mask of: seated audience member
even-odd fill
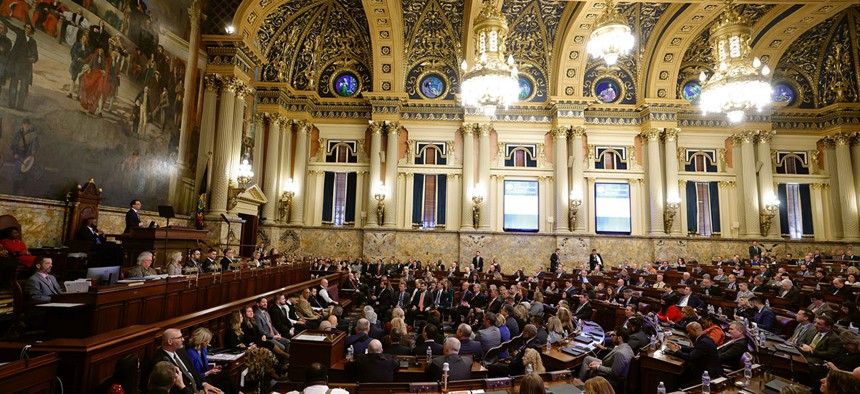
[[[678,299],[677,295],[671,294],[668,296],[661,297],[660,304],[661,302],[661,307],[658,312],[657,316],[661,321],[666,322],[670,322],[675,323],[681,320],[683,316],[681,314],[680,310],[675,304],[677,303]]]
[[[717,285],[712,282],[711,279],[706,277],[707,278],[702,279],[701,286],[703,296],[711,296],[718,297],[722,296],[722,289]]]
[[[857,378],[846,372],[838,371],[829,371],[825,378],[820,381],[820,389],[821,394],[857,394],[859,390],[857,386],[858,381]]]
[[[448,362],[449,368],[449,381],[466,380],[471,379],[471,375],[472,359],[466,355],[460,356],[460,341],[456,338],[450,337],[445,340],[442,356],[434,357],[432,361],[426,365],[425,371],[430,378],[435,381],[441,381],[443,372],[443,364]]]
[[[811,293],[809,297],[812,303],[806,308],[809,310],[817,317],[822,315],[827,314],[832,316],[833,310],[825,300],[825,297],[823,293],[816,291]]]
[[[743,281],[738,283],[738,290],[736,293],[736,302],[739,302],[741,298],[745,298],[749,299],[755,296],[753,292],[749,288],[749,282]]]
[[[795,318],[798,323],[793,333],[788,339],[788,343],[798,346],[811,343],[812,340],[816,333],[814,326],[814,314],[806,309],[800,309],[796,314]]]
[[[389,334],[390,342],[389,344],[385,346],[384,351],[385,354],[396,355],[404,356],[412,354],[412,350],[409,346],[401,344],[402,339],[405,334],[402,329],[403,328],[393,328]]]
[[[130,353],[123,356],[116,361],[114,373],[105,383],[100,386],[99,393],[112,394],[125,394],[138,393],[138,389],[140,381],[139,357],[134,353]]]
[[[544,299],[543,295],[538,289],[534,294],[534,298],[530,304],[529,313],[530,316],[544,316],[544,302],[543,304]]]
[[[565,337],[565,333],[562,327],[560,319],[556,316],[551,316],[547,321],[548,341],[552,343],[558,342]]]
[[[625,327],[627,328],[629,336],[629,345],[635,354],[638,354],[642,349],[650,344],[650,339],[645,331],[643,319],[637,315],[628,319]]]
[[[585,394],[616,394],[614,389],[608,380],[602,377],[598,376],[585,382],[584,391]]]
[[[579,294],[579,306],[574,310],[574,315],[577,319],[584,320],[590,320],[593,312],[592,306],[590,304],[588,296],[584,294]]]
[[[44,256],[35,257],[34,265],[36,272],[27,279],[24,289],[25,293],[30,300],[37,302],[51,302],[51,296],[60,293],[61,289],[55,277],[50,274],[52,267],[52,258]]]
[[[157,271],[152,267],[153,260],[154,258],[152,252],[144,251],[139,254],[136,261],[136,265],[128,271],[128,278],[141,278],[145,277],[158,275]]]
[[[810,365],[815,364],[820,364],[824,361],[832,360],[841,350],[842,345],[837,334],[832,331],[833,322],[832,318],[826,315],[816,317],[814,325],[816,333],[810,343],[799,346],[799,348],[805,355]]]
[[[483,355],[483,350],[480,342],[471,340],[472,332],[472,328],[468,325],[463,323],[458,326],[456,337],[460,342],[460,349],[459,354],[464,355],[470,355],[476,361],[481,359]]]
[[[694,322],[689,324],[686,328],[688,336],[693,343],[692,347],[685,346],[683,347],[673,342],[668,342],[669,353],[686,361],[686,366],[685,371],[682,376],[682,387],[691,386],[701,381],[701,377],[704,371],[708,371],[712,379],[721,377],[723,373],[717,347],[711,339],[706,335],[704,335],[702,327],[699,323]]]
[[[618,325],[614,330],[612,337],[613,348],[602,360],[595,357],[587,356],[584,359],[578,375],[580,380],[585,381],[589,377],[601,376],[620,385],[626,381],[631,359],[634,357],[634,353],[628,343],[629,337],[627,329]]]
[[[262,334],[266,337],[267,340],[284,352],[289,352],[289,348],[290,340],[282,336],[272,323],[271,317],[268,311],[268,301],[266,297],[258,297],[254,312],[254,321]]]
[[[495,324],[496,314],[488,311],[484,314],[482,322],[482,329],[478,330],[475,338],[481,343],[482,354],[486,354],[487,351],[501,344],[501,335],[499,329]]]
[[[311,295],[311,290],[307,288],[303,289],[300,297],[298,297],[296,307],[297,316],[300,320],[304,320],[312,325],[316,323],[316,321],[320,320],[322,316],[318,313],[314,311],[310,303]]]
[[[228,373],[221,373],[222,369],[220,365],[210,366],[208,359],[208,351],[209,345],[212,339],[212,332],[203,327],[199,327],[192,332],[187,344],[186,349],[191,360],[194,368],[203,376],[205,381],[227,393],[234,393],[235,389]]]
[[[206,382],[203,376],[193,366],[192,361],[184,348],[184,338],[180,330],[169,328],[162,333],[161,346],[156,352],[151,364],[153,366],[160,362],[165,361],[169,362],[177,366],[181,370],[184,385],[192,388],[192,391],[198,391],[203,390],[209,393],[221,393],[221,390]]]
[[[97,218],[89,218],[85,220],[84,225],[79,228],[75,237],[77,240],[82,241],[89,242],[95,244],[104,244],[106,241],[105,233],[97,228]]]
[[[720,326],[721,325],[715,323],[712,315],[705,314],[700,317],[699,322],[703,326],[705,335],[709,336],[719,348],[725,341],[725,333]]]
[[[520,386],[518,394],[546,394],[546,389],[545,384],[543,380],[540,375],[535,373],[531,373],[524,376],[520,382]]]
[[[845,286],[845,279],[841,277],[833,278],[831,294],[844,300],[851,300],[855,299],[852,289],[848,286]]]
[[[680,308],[682,308],[686,306],[690,306],[696,309],[703,308],[705,307],[705,303],[695,294],[693,294],[692,289],[689,284],[678,290],[683,295],[679,298],[677,306]]]
[[[20,231],[17,227],[11,226],[0,231],[0,246],[11,256],[15,257],[20,265],[30,268],[34,266],[36,257],[30,254],[25,244],[21,239],[21,235]]]
[[[369,335],[370,329],[370,325],[368,320],[364,318],[360,318],[357,322],[354,330],[355,334],[348,336],[345,340],[345,345],[347,349],[352,345],[355,355],[364,354],[368,346],[372,339]]]
[[[787,300],[789,303],[789,308],[794,308],[795,311],[800,302],[800,291],[794,287],[793,282],[789,279],[784,279],[780,282],[781,288],[777,297],[783,299]]]
[[[545,373],[546,369],[542,361],[541,354],[537,349],[526,347],[522,352],[522,363],[525,367],[525,371],[527,372],[530,365],[532,370],[535,373]]]
[[[187,387],[184,382],[183,374],[179,368],[174,363],[166,361],[162,361],[155,364],[149,376],[146,394],[168,394],[172,393],[189,394],[194,394],[195,390],[191,387]]]
[[[860,365],[860,334],[845,330],[839,336],[843,348],[835,358],[831,361],[825,362],[821,368],[821,372],[826,372],[826,370],[837,370],[850,372],[857,370]]]
[[[432,355],[440,355],[443,351],[443,345],[435,341],[439,334],[439,330],[435,325],[426,324],[422,332],[423,341],[419,344],[417,344],[413,350],[413,354],[419,357],[426,356],[428,347],[431,351]]]
[[[664,277],[661,273],[656,276],[656,281],[652,286],[653,288],[660,289],[664,288],[667,285],[664,281]]]
[[[844,327],[848,327],[852,326],[856,328],[860,328],[860,312],[853,301],[844,301],[841,305],[841,312],[840,319],[835,322],[836,325],[839,325]]]
[[[761,299],[757,297],[753,297],[750,301],[755,309],[752,321],[756,323],[759,329],[773,332],[779,329],[777,325],[776,316],[774,312],[767,307]]]
[[[332,305],[338,305],[338,302],[332,299],[328,292],[328,280],[324,278],[319,281],[321,282],[317,291],[317,297],[321,305],[325,307]]]
[[[182,275],[183,266],[181,262],[183,257],[182,252],[178,251],[173,251],[170,255],[169,260],[165,267],[166,273],[171,276]]]
[[[217,251],[214,249],[210,249],[207,253],[207,257],[202,264],[203,272],[211,272],[220,271],[220,264],[216,261],[217,255]]]
[[[253,347],[245,350],[244,362],[247,367],[242,388],[242,392],[247,392],[266,393],[270,392],[274,383],[272,379],[279,380],[284,380],[284,377],[276,374],[275,369],[277,361],[273,353],[263,348]]]
[[[745,297],[741,297],[738,302],[738,306],[735,311],[736,318],[752,319],[756,311],[756,310],[749,301],[749,299]]]
[[[719,357],[722,364],[730,367],[730,369],[734,369],[739,366],[742,355],[749,350],[750,344],[746,327],[742,322],[735,321],[730,323],[728,332],[730,339],[718,348]]]
[[[682,318],[677,322],[673,325],[675,329],[681,330],[685,330],[688,324],[692,322],[699,322],[699,317],[696,311],[697,310],[690,306],[684,306],[681,311]]]
[[[284,359],[288,358],[288,354],[282,349],[275,345],[273,341],[269,341],[265,334],[262,333],[255,321],[254,307],[248,306],[243,309],[244,316],[241,324],[241,328],[243,333],[242,341],[246,346],[246,348],[250,348],[252,344],[269,350],[276,354],[280,358]]]
[[[320,363],[312,363],[305,371],[305,387],[302,392],[302,394],[349,394],[348,391],[338,388],[330,388],[328,385],[328,368]],[[291,391],[286,394],[299,394],[299,391]]]
[[[395,373],[400,367],[399,363],[391,355],[383,354],[382,343],[375,339],[370,341],[367,347],[367,354],[358,353],[354,361],[347,363],[346,367],[346,371],[352,374],[355,380],[359,382],[393,382]]]

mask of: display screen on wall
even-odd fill
[[[524,181],[506,180],[504,183],[504,223],[503,227],[505,231],[526,231],[537,232],[539,228],[539,204],[538,181]]]
[[[596,231],[599,233],[608,233],[629,234],[631,230],[630,184],[610,183],[595,183],[595,203]]]

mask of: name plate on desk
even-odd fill
[[[304,340],[308,341],[321,342],[326,340],[326,336],[324,335],[323,335],[302,334],[302,335],[295,336],[292,340]]]

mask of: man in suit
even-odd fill
[[[485,354],[491,349],[500,345],[501,343],[501,335],[498,327],[495,326],[496,314],[488,311],[484,314],[482,326],[483,328],[478,331],[476,338],[480,342],[483,354]]]
[[[634,290],[627,288],[622,293],[618,301],[622,306],[631,306],[635,308],[638,306],[639,299],[634,296]]]
[[[355,352],[358,354],[353,362],[349,362],[346,366],[346,371],[352,374],[356,381],[365,383],[376,382],[393,382],[395,373],[400,367],[399,362],[394,359],[393,356],[383,353],[382,345],[380,341],[374,339],[369,341],[366,354]]]
[[[290,307],[287,302],[286,298],[284,294],[277,294],[274,299],[274,303],[269,307],[269,315],[271,319],[272,326],[283,335],[287,337],[291,337],[296,333],[293,327],[293,323],[290,319]]]
[[[725,273],[723,268],[718,268],[717,271],[716,275],[711,279],[716,282],[720,282],[727,281],[728,277]]]
[[[687,325],[686,329],[689,337],[693,343],[693,347],[683,346],[683,347],[673,342],[666,342],[669,349],[667,353],[680,358],[686,361],[686,368],[682,378],[682,387],[689,386],[700,383],[704,371],[708,371],[712,380],[722,376],[723,372],[717,347],[711,338],[704,334],[702,326],[696,322],[692,322]]]
[[[550,271],[555,272],[555,270],[558,264],[559,260],[559,256],[560,248],[556,248],[554,252],[551,254],[550,261]]]
[[[731,339],[718,348],[719,357],[722,364],[729,365],[732,370],[739,366],[742,355],[746,352],[748,352],[749,341],[745,335],[746,330],[740,322],[732,322],[729,326],[728,333]]]
[[[444,283],[441,281],[437,281],[435,290],[431,294],[432,300],[431,309],[439,310],[442,312],[447,310],[451,306],[451,302],[450,295],[444,288]]]
[[[778,329],[777,324],[776,317],[773,311],[769,309],[759,297],[753,297],[749,300],[755,309],[753,317],[753,321],[757,324],[759,329],[773,332]]]
[[[85,225],[80,227],[77,233],[76,238],[77,240],[84,241],[100,245],[106,243],[106,238],[104,232],[97,228],[97,218],[90,218],[85,220]]]
[[[128,234],[131,228],[136,228],[141,227],[141,220],[139,214],[139,210],[141,209],[142,205],[140,201],[135,199],[130,202],[130,208],[127,212],[125,216],[125,228],[123,233]]]
[[[783,279],[780,284],[781,284],[781,289],[778,294],[778,298],[784,299],[789,301],[789,308],[793,308],[796,309],[796,305],[799,305],[800,299],[800,291],[795,288],[793,282],[789,279]]]
[[[506,305],[502,307],[501,313],[505,318],[505,325],[509,330],[511,338],[513,338],[520,335],[520,330],[517,321],[514,317],[514,306],[510,305]]]
[[[592,272],[598,267],[602,270],[604,263],[602,256],[598,253],[596,249],[592,249],[591,253],[589,257],[589,271]]]
[[[592,306],[591,306],[587,295],[583,294],[578,295],[579,301],[579,305],[574,311],[574,315],[577,319],[584,320],[590,320],[592,315]]]
[[[845,279],[841,277],[838,277],[833,279],[832,283],[833,287],[831,294],[841,298],[845,301],[853,301],[855,297],[852,291],[849,287],[845,286]]]
[[[222,272],[225,272],[232,269],[240,269],[238,262],[235,258],[235,251],[231,248],[227,248],[224,252],[224,257],[221,259],[220,264]]]
[[[476,251],[475,255],[472,260],[472,264],[477,272],[482,272],[483,270],[484,260],[482,256],[481,255],[480,251]]]
[[[788,340],[789,343],[798,346],[811,343],[816,333],[813,322],[814,314],[806,309],[800,309],[796,314],[795,318],[799,324],[795,328],[794,332]]]
[[[500,295],[498,290],[495,285],[490,285],[490,295],[486,311],[494,313],[498,313],[503,303],[502,298]]]
[[[820,316],[824,314],[832,314],[833,310],[825,300],[825,295],[821,292],[816,291],[809,295],[811,303],[807,308],[816,316]]]
[[[285,352],[289,352],[289,339],[282,337],[279,331],[274,326],[268,311],[268,302],[266,297],[258,297],[256,304],[256,308],[254,308],[254,319],[257,326],[261,333],[266,336],[267,340]]]
[[[389,336],[390,342],[384,349],[384,353],[387,354],[397,356],[407,356],[412,355],[412,348],[401,344],[402,339],[405,334],[401,328],[396,327],[391,329]]]
[[[696,285],[696,281],[691,275],[689,272],[685,272],[682,274],[682,278],[679,283],[679,284],[688,285]]]
[[[620,297],[625,289],[627,288],[624,279],[618,279],[616,280],[615,291],[616,297]]]
[[[411,295],[407,292],[406,282],[401,280],[398,285],[398,290],[394,294],[391,301],[392,307],[398,307],[405,310],[407,309],[410,303]]]
[[[378,286],[373,291],[370,297],[370,303],[379,316],[385,315],[391,307],[392,301],[392,291],[388,288],[388,284],[387,280],[381,280]]]
[[[722,289],[718,286],[712,283],[711,279],[707,278],[704,278],[701,283],[701,290],[703,295],[707,296],[711,296],[718,297],[722,296]]]
[[[221,393],[221,390],[205,382],[204,378],[194,366],[184,347],[184,343],[185,339],[179,329],[169,328],[162,333],[161,346],[156,352],[149,369],[150,372],[156,364],[163,361],[169,362],[179,368],[182,374],[183,385],[194,389],[191,391],[196,392],[202,390],[206,393]]]
[[[461,346],[458,354],[472,356],[473,360],[480,360],[483,355],[483,350],[480,342],[470,340],[472,333],[472,327],[462,322],[458,327],[456,333],[456,337],[460,342]]]
[[[36,38],[33,36],[35,32],[33,25],[29,22],[25,22],[23,28],[19,28],[13,25],[6,17],[0,19],[16,36],[15,41],[9,53],[8,57],[7,74],[10,79],[8,102],[8,107],[20,110],[24,110],[24,105],[28,95],[29,88],[33,81],[33,64],[38,61],[39,57]]]
[[[369,335],[370,329],[370,324],[368,320],[364,318],[362,318],[357,321],[355,328],[355,334],[348,336],[345,340],[345,345],[347,349],[352,345],[355,355],[364,354],[368,347],[368,346],[372,339]],[[380,353],[382,352],[380,342]]]
[[[25,284],[25,292],[30,300],[37,302],[50,302],[52,295],[61,293],[61,289],[55,277],[50,274],[52,266],[52,258],[44,256],[37,256],[34,261],[34,266],[37,272],[30,276]]]
[[[422,332],[422,337],[423,341],[421,344],[417,344],[413,350],[413,355],[420,357],[426,356],[428,347],[430,349],[432,355],[438,355],[443,353],[443,345],[436,342],[435,340],[438,335],[439,331],[437,327],[431,324],[426,324]],[[458,342],[458,352],[459,350],[459,340]]]
[[[810,343],[801,345],[799,349],[805,354],[809,364],[820,364],[824,361],[829,361],[834,359],[842,350],[842,344],[837,334],[832,331],[833,320],[830,316],[818,316],[815,320],[814,326],[816,333]]]
[[[296,308],[297,314],[300,319],[303,319],[309,322],[314,322],[321,319],[321,315],[313,311],[309,301],[311,297],[311,293],[310,289],[306,288],[302,290],[301,297],[298,298]],[[310,326],[314,326],[312,323]]]
[[[751,246],[749,248],[749,256],[750,260],[753,260],[755,256],[761,256],[762,250],[762,249],[757,241],[753,241]]]
[[[217,251],[214,249],[209,249],[206,259],[202,262],[203,272],[212,272],[220,270],[220,266],[216,260],[217,256]]]
[[[443,355],[435,358],[426,366],[425,371],[430,378],[434,381],[441,381],[443,372],[443,366],[446,362],[449,366],[448,377],[449,381],[467,380],[471,378],[471,372],[472,360],[468,357],[460,355],[461,344],[458,338],[450,337],[445,340],[444,346]]]
[[[661,289],[665,287],[667,285],[664,281],[664,276],[661,274],[657,274],[656,279],[656,281],[652,287],[657,289]]]
[[[678,307],[681,308],[685,306],[690,306],[696,309],[705,307],[705,303],[697,295],[693,294],[692,289],[689,285],[685,285],[680,291],[682,295],[679,300]]]
[[[630,363],[634,356],[633,350],[628,343],[629,337],[628,330],[622,326],[617,326],[611,335],[613,347],[611,351],[601,359],[594,357],[586,356],[580,368],[579,375],[580,380],[584,381],[590,376],[603,376],[614,385],[618,385],[625,382],[628,374]]]

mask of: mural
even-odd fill
[[[0,193],[60,200],[75,183],[83,183],[92,178],[104,189],[105,205],[124,206],[134,197],[150,207],[166,203],[169,177],[177,154],[185,68],[184,62],[165,50],[161,42],[170,34],[187,41],[189,25],[187,11],[191,0],[156,1],[152,0],[3,0],[0,4],[0,159],[0,172],[5,182],[0,182]]]

